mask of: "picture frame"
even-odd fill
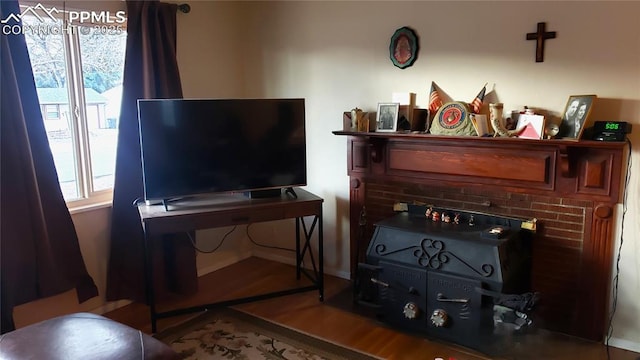
[[[406,26],[400,28],[395,31],[391,38],[389,48],[389,53],[390,59],[395,66],[402,69],[412,66],[418,56],[419,47],[418,38],[415,32],[412,28]]]
[[[398,103],[378,103],[376,118],[376,131],[385,132],[396,132],[397,130],[398,116],[400,104]]]
[[[568,100],[564,110],[562,114],[562,118],[559,136],[563,138],[574,139],[578,140],[581,137],[590,114],[597,97],[596,95],[571,95]]]

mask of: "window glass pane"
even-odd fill
[[[76,156],[72,129],[73,125],[69,105],[63,36],[61,21],[47,18],[38,19],[32,16],[23,16],[22,21],[30,27],[24,27],[24,32],[33,70],[40,105],[43,110],[43,118],[64,198],[68,201],[79,198]],[[53,118],[53,109],[57,110],[57,118]]]
[[[126,43],[126,32],[116,25],[105,26],[79,27],[79,39],[85,94],[87,125],[89,136],[88,140],[92,170],[94,191],[113,188],[117,140],[117,127],[119,118]]]

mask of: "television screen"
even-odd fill
[[[138,112],[145,200],[170,200],[177,197],[199,194],[225,192],[244,192],[292,187],[306,185],[305,99],[140,99],[138,103]]]

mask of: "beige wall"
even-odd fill
[[[620,262],[617,311],[613,323],[612,345],[640,351],[640,301],[640,266],[636,260],[640,255],[639,195],[640,99],[640,2],[527,2],[392,1],[320,2],[303,1],[269,2],[217,2],[191,1],[192,13],[178,15],[178,58],[185,97],[306,97],[309,190],[324,198],[325,265],[328,273],[348,277],[348,179],[346,173],[346,139],[330,132],[341,129],[341,113],[356,106],[373,111],[377,103],[391,100],[391,92],[417,92],[419,105],[426,106],[429,85],[433,80],[454,100],[471,101],[485,83],[489,83],[486,101],[501,101],[509,111],[527,106],[544,110],[556,121],[570,94],[597,94],[601,100],[592,113],[592,120],[619,119],[634,123],[632,160],[635,164],[631,172]],[[108,252],[107,227],[109,213],[108,209],[73,215],[90,272],[103,293]],[[293,261],[288,255],[251,247],[240,227],[217,255],[198,255],[198,268],[203,273],[254,253],[288,262]],[[420,54],[414,65],[403,70],[394,67],[388,57],[389,38],[401,26],[414,27],[420,39]],[[287,246],[293,236],[290,222],[253,225],[249,230],[256,241]],[[536,31],[536,22],[547,22],[548,31],[557,31],[557,38],[546,42],[545,62],[534,62],[535,43],[524,39],[526,33]],[[199,246],[209,249],[216,245],[227,229],[199,232]],[[99,312],[114,305],[95,299],[84,306]],[[63,311],[73,311],[78,305],[61,305],[70,300],[56,299],[52,302]],[[623,209],[621,205],[618,210],[617,243],[621,235]]]

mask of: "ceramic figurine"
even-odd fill
[[[503,103],[489,103],[490,115],[490,122],[494,131],[494,137],[498,136],[503,137],[509,137],[518,136],[524,129],[507,130],[503,122]]]
[[[426,209],[425,213],[425,217],[430,218],[431,218],[432,212],[433,211],[432,207],[430,207]]]
[[[352,109],[351,112],[351,126],[352,130],[357,130],[358,128],[359,118],[362,118],[362,110],[356,107],[357,108]]]
[[[447,213],[443,213],[442,216],[442,221],[446,223],[450,223],[451,222],[451,218],[449,214]]]
[[[440,221],[440,216],[439,212],[435,211],[433,211],[432,216],[432,220],[436,222]]]

